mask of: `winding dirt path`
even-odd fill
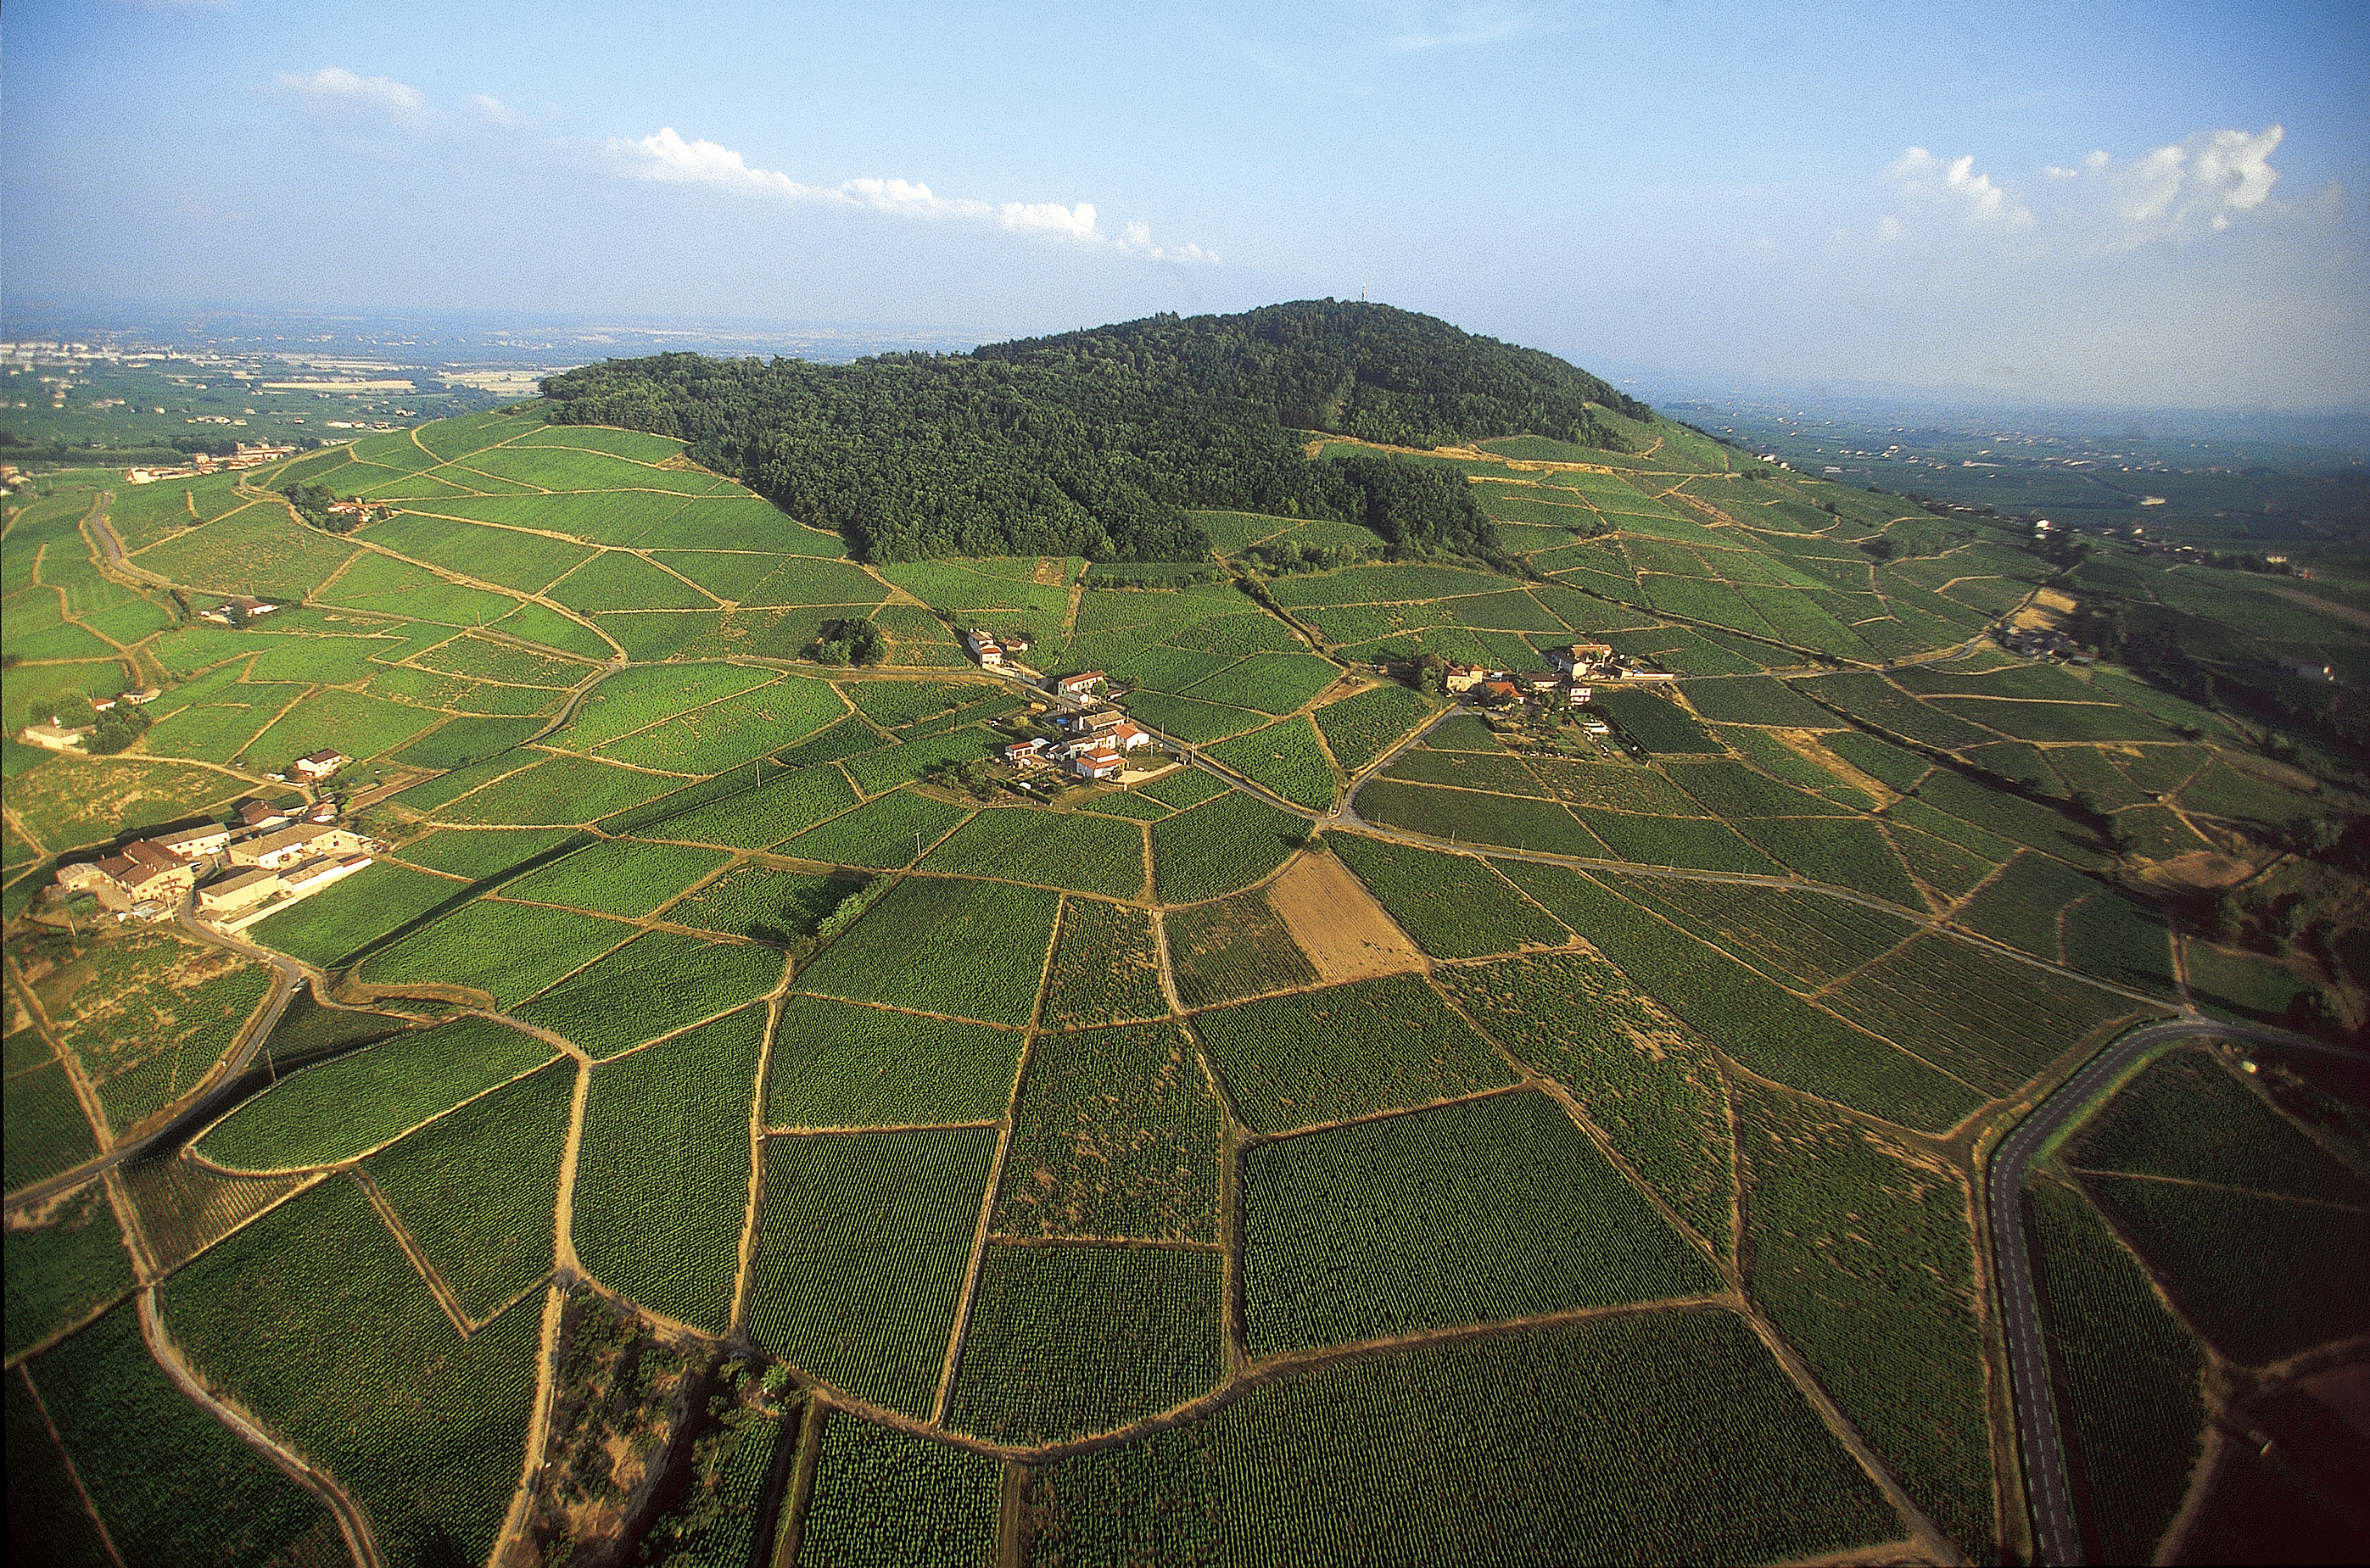
[[[138,1293],[138,1312],[143,1336],[155,1360],[184,1395],[231,1429],[285,1473],[319,1497],[335,1519],[357,1568],[385,1568],[385,1562],[372,1534],[366,1511],[330,1476],[277,1441],[243,1411],[215,1397],[191,1370],[167,1333],[156,1306],[154,1285]]]

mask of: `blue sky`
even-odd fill
[[[682,6],[202,3],[11,0],[0,67],[0,288],[17,302],[102,299],[664,319],[852,321],[996,338],[1127,317],[1359,292],[1645,381],[1839,381],[2130,405],[2296,407],[2370,400],[2369,6],[1526,4]]]

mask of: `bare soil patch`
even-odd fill
[[[1421,969],[1423,960],[1411,941],[1344,865],[1329,853],[1303,854],[1266,892],[1270,906],[1289,928],[1294,938],[1327,983]]]
[[[2159,863],[2153,867],[2154,878],[2195,887],[2210,888],[2232,887],[2252,876],[2258,867],[2253,863],[2209,850],[2199,850]]]

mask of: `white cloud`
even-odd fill
[[[471,109],[487,122],[500,129],[512,130],[527,128],[535,122],[532,117],[489,95],[477,94],[470,97]]]
[[[427,117],[425,97],[419,89],[384,76],[363,76],[339,67],[329,66],[308,74],[282,72],[276,80],[280,90],[317,110],[374,113],[406,124],[416,124]]]
[[[1876,237],[1880,244],[1891,243],[1899,239],[1904,227],[1897,216],[1889,214],[1881,219],[1877,226]]]
[[[2007,192],[1986,174],[1974,174],[1973,155],[1964,155],[1946,165],[1925,148],[1913,145],[1885,171],[1904,199],[1952,211],[1972,225],[2000,223],[2018,229],[2033,222],[2030,209],[2009,202]]]
[[[1392,52],[1409,53],[1494,43],[1517,35],[1542,29],[1547,20],[1531,8],[1499,5],[1471,5],[1440,8],[1428,6],[1402,6],[1398,27],[1386,39],[1386,47]]]
[[[2040,171],[2041,188],[2029,202],[2014,189],[1976,170],[1971,155],[1946,163],[1923,147],[1911,147],[1885,171],[1894,194],[1906,207],[1951,215],[1972,229],[1999,233],[2031,230],[2028,243],[2038,250],[2089,255],[2123,251],[2159,242],[2179,243],[2230,229],[2234,220],[2279,206],[2270,199],[2280,174],[2269,162],[2284,136],[2281,125],[2257,132],[2226,129],[2201,132],[2121,162],[2101,149],[2091,151],[2074,166],[2049,164]],[[1889,217],[1878,227],[1880,242],[1901,238],[1904,227]]]
[[[897,178],[857,177],[831,186],[805,184],[782,172],[751,167],[740,153],[705,139],[686,140],[670,126],[654,134],[635,140],[614,139],[607,144],[614,166],[629,177],[663,182],[709,185],[755,197],[858,208],[915,219],[979,222],[1014,233],[1063,239],[1087,246],[1103,246],[1152,259],[1192,263],[1215,263],[1217,257],[1197,246],[1155,246],[1147,224],[1131,223],[1116,239],[1102,233],[1093,203],[994,201],[939,196],[926,184]]]

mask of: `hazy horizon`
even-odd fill
[[[331,14],[269,0],[30,1],[11,8],[0,120],[12,152],[0,189],[6,308],[144,298],[175,308],[481,313],[721,322],[912,323],[915,331],[989,341],[1173,311],[1188,314],[1361,292],[1608,372],[1699,382],[1881,384],[1911,391],[2114,407],[2326,409],[2370,403],[2370,271],[2357,191],[2370,165],[2370,111],[2357,87],[2370,26],[2359,6],[2301,6],[2231,26],[2208,7],[1944,8],[1905,22],[1893,8],[1336,2],[1289,31],[1248,6],[1153,7],[1008,18],[918,4],[850,17],[822,9],[514,12],[496,29],[454,7]]]

